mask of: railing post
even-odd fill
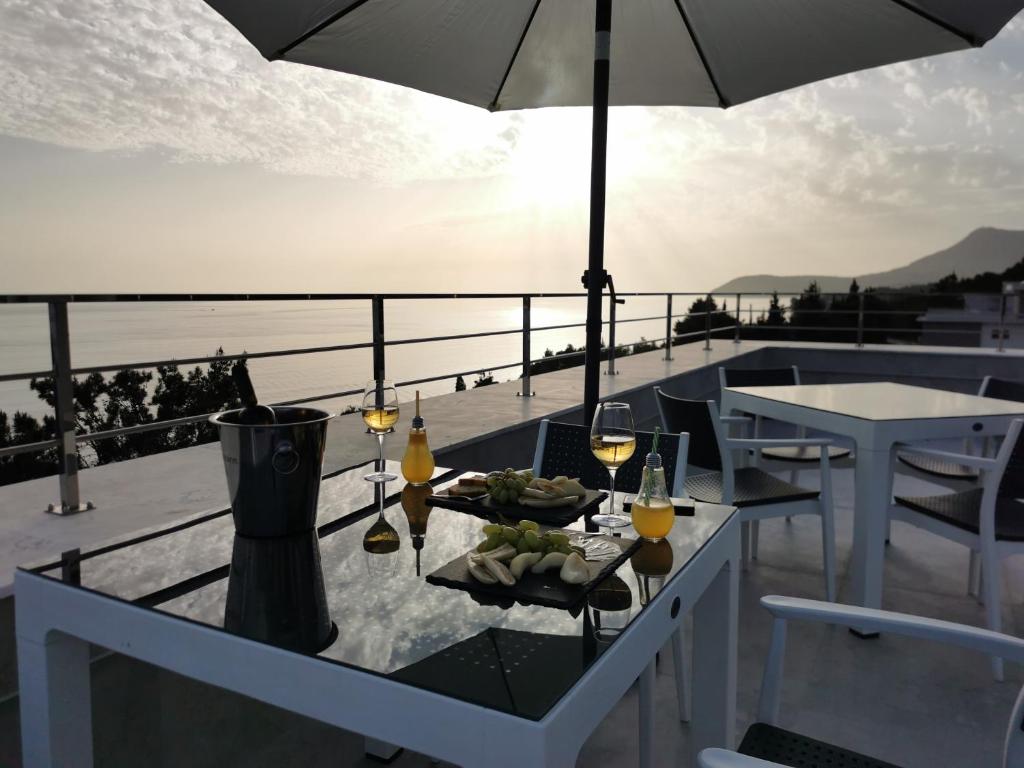
[[[736,320],[734,337],[733,342],[738,345],[741,341],[741,304],[742,294],[737,292],[736,297]]]
[[[73,388],[73,380],[71,372],[70,344],[67,303],[63,301],[52,301],[48,303],[52,372],[54,379],[56,438],[58,445],[60,472],[59,478],[60,504],[50,504],[46,511],[62,515],[69,515],[94,508],[91,503],[81,504],[78,477],[78,459]]]
[[[532,389],[530,368],[532,355],[531,350],[531,296],[524,296],[522,302],[523,317],[522,332],[522,361],[523,367],[521,379],[522,383],[522,390],[517,392],[517,396],[526,397],[531,397],[535,394]]]
[[[614,375],[618,372],[615,369],[616,337],[616,302],[614,292],[609,295],[609,339],[607,368],[605,372],[606,375]]]
[[[712,297],[709,293],[706,298],[705,313],[705,340],[704,351],[711,351],[711,311],[710,309]]]
[[[1005,318],[1007,306],[1007,296],[1004,285],[1004,291],[1001,295],[1001,303],[999,327],[998,336],[999,334],[997,351],[1001,353],[1004,352]]]
[[[856,346],[859,348],[863,347],[864,341],[864,316],[865,296],[863,292],[859,292],[858,295],[858,300],[857,339]]]
[[[372,327],[373,361],[373,380],[379,382],[385,379],[385,369],[384,300],[382,296],[373,296],[371,300],[372,304]]]
[[[673,329],[672,324],[672,313],[673,295],[670,293],[666,295],[666,323],[665,354],[664,361],[673,361],[671,350],[672,348]]]

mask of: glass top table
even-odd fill
[[[665,544],[646,545],[595,588],[584,605],[572,611],[516,604],[501,605],[475,594],[428,583],[423,577],[480,543],[485,519],[424,504],[430,487],[407,486],[401,481],[386,484],[383,514],[396,551],[373,555],[363,544],[380,527],[373,485],[362,480],[363,467],[323,479],[319,508],[319,551],[329,615],[335,627],[319,657],[525,717],[540,719],[624,628],[643,611],[648,599],[690,559],[731,515],[731,508],[702,505],[693,517],[678,517]],[[80,554],[75,577],[80,587],[224,630],[234,551],[244,545],[235,535],[230,513],[200,516],[192,521]],[[28,569],[55,579],[67,578],[68,563],[52,562]],[[264,540],[262,557],[272,559],[289,556],[272,550],[293,545]],[[438,490],[454,481],[453,473],[440,471],[434,481]],[[284,621],[302,620],[298,615],[278,617]],[[571,526],[582,531],[582,521]]]
[[[424,504],[432,487],[407,486],[401,481],[386,484],[383,495],[364,479],[364,465],[322,479],[316,532],[282,541],[237,538],[229,509],[200,515],[179,523],[19,569],[19,628],[38,623],[159,664],[171,642],[143,627],[131,629],[140,608],[147,615],[177,620],[175,631],[187,632],[182,623],[203,629],[202,638],[226,650],[238,641],[223,643],[208,635],[253,639],[252,626],[232,619],[246,603],[278,606],[267,619],[288,639],[296,626],[310,620],[309,600],[293,591],[283,602],[272,593],[300,569],[319,559],[331,630],[320,644],[299,651],[283,642],[289,656],[307,658],[371,675],[543,726],[580,680],[646,616],[658,595],[714,540],[717,568],[698,577],[706,583],[685,597],[688,611],[707,594],[706,611],[722,613],[725,642],[735,644],[735,576],[728,567],[736,526],[716,537],[734,517],[731,507],[698,504],[693,516],[679,516],[666,541],[643,545],[572,610],[520,604],[429,583],[424,577],[480,543],[483,518]],[[78,623],[75,613],[88,595],[111,599],[133,610],[115,609],[124,627],[100,627],[94,608]],[[708,696],[722,705],[707,717],[716,718],[734,708],[734,693]],[[453,483],[460,473],[440,469],[432,482],[435,492]],[[188,659],[173,656],[185,674],[204,661],[195,652]],[[320,718],[367,734],[354,723],[332,717]],[[660,614],[647,623],[659,622],[658,632],[671,632]],[[672,608],[673,627],[679,607],[677,597]],[[731,718],[719,728],[731,734]],[[634,644],[649,641],[633,632]],[[583,534],[583,520],[570,526]],[[68,619],[76,628],[55,627]],[[57,606],[66,599],[75,609]],[[707,581],[725,586],[713,591]]]

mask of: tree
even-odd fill
[[[821,295],[817,281],[812,281],[799,297],[791,298],[791,310],[790,325],[801,328],[821,326],[824,322],[822,313],[826,310],[825,300]],[[814,336],[816,332],[811,332],[809,338]]]
[[[481,371],[473,385],[474,388],[477,388],[492,385],[495,383],[493,375],[491,372],[485,372]]]
[[[786,323],[784,312],[781,305],[777,290],[772,295],[769,306],[767,317],[763,324],[771,326],[782,326]]]
[[[239,407],[240,403],[230,374],[231,361],[223,358],[223,350],[218,348],[215,359],[205,370],[197,366],[184,377],[176,365],[157,367],[157,383],[151,398],[149,393],[153,378],[153,372],[134,369],[119,370],[108,380],[98,373],[71,380],[75,433],[81,435],[149,424],[157,421],[203,415]],[[202,422],[132,433],[83,443],[86,449],[78,454],[79,468],[95,466],[217,440],[217,434],[212,425]],[[12,421],[0,411],[0,445],[15,445],[54,439],[56,432],[55,417],[45,416],[41,422],[26,413],[15,413]],[[22,454],[0,459],[0,485],[56,473],[59,468],[57,450]],[[30,380],[30,386],[52,409],[56,405],[56,389],[52,376]]]
[[[688,310],[688,316],[677,321],[674,325],[674,336],[683,336],[689,333],[699,333],[705,330],[707,322],[707,313],[711,313],[711,328],[732,327],[735,323],[734,319],[725,314],[725,307],[720,311],[713,296],[695,298]],[[696,336],[685,339],[673,339],[673,344],[688,343],[696,340]]]
[[[466,391],[466,384],[463,376],[459,375],[456,379],[455,386],[455,391],[457,392]]]

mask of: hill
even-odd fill
[[[962,277],[988,272],[1000,273],[1024,257],[1024,230],[1006,230],[986,227],[977,229],[949,248],[924,256],[905,266],[883,272],[855,275],[861,288],[899,288],[935,282],[953,272]],[[807,274],[786,276],[768,275],[751,275],[734,279],[716,289],[715,293],[777,291],[785,293],[802,291],[811,281],[817,281],[822,292],[846,292],[853,276],[845,277]]]

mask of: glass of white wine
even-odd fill
[[[379,457],[378,470],[365,476],[365,480],[376,483],[390,482],[397,479],[397,475],[385,471],[384,444],[384,436],[393,429],[399,418],[399,409],[397,391],[392,382],[383,380],[366,382],[361,410],[363,420],[367,427],[369,433],[376,435],[379,443]]]
[[[599,404],[594,416],[591,433],[591,448],[594,455],[609,471],[610,479],[609,513],[593,515],[593,522],[601,526],[612,528],[630,526],[630,518],[615,512],[615,481],[616,471],[633,455],[636,445],[634,423],[630,406],[625,403],[608,402]]]

